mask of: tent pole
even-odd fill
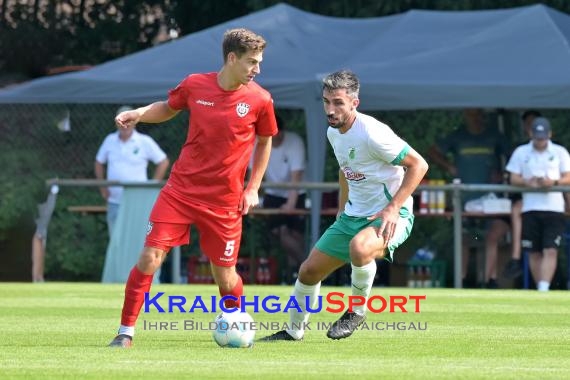
[[[306,92],[305,109],[304,107],[306,121],[307,143],[308,158],[306,176],[309,181],[318,182],[322,182],[324,178],[324,174],[326,151],[328,143],[326,136],[326,119],[323,111],[322,96],[322,91],[319,79],[309,85]],[[312,248],[320,236],[322,190],[310,190],[311,208],[310,213],[311,217],[310,242]]]

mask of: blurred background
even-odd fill
[[[280,2],[263,0],[191,1],[23,0],[0,0],[0,87],[7,87],[32,79],[80,70],[172,40],[274,5]],[[97,150],[106,135],[114,130],[113,121],[118,104],[87,104],[27,105],[1,105],[0,117],[0,281],[30,281],[30,242],[35,229],[34,220],[37,216],[37,205],[45,200],[47,193],[45,180],[49,178],[93,178],[93,161]],[[103,203],[96,188],[62,188],[50,225],[46,261],[46,278],[51,281],[100,281],[108,239],[104,214],[69,212],[69,205],[95,205]],[[285,1],[302,10],[328,16],[358,18],[378,17],[401,13],[413,9],[448,10],[476,10],[518,7],[538,3],[534,1],[496,1],[410,0],[398,1],[328,0]],[[370,114],[390,125],[419,152],[427,152],[430,146],[463,123],[463,110],[378,111]],[[399,253],[402,260],[391,269],[391,276],[383,275],[384,285],[406,285],[406,261],[420,248],[429,246],[439,258],[448,262],[447,272],[452,268],[452,227],[449,219],[435,218],[428,220],[417,220],[414,232]],[[173,160],[177,157],[187,133],[188,117],[187,113],[159,127],[141,125],[139,131],[151,135]],[[241,254],[244,258],[253,249],[262,257],[279,257],[279,248],[272,248],[264,231],[264,220],[249,219],[244,234],[257,230],[258,239],[243,239]],[[498,112],[504,117],[504,137],[514,144],[523,138],[520,122],[520,110],[491,110],[485,112],[486,124],[496,128]],[[565,110],[541,110],[555,128],[555,141],[565,146],[570,146],[570,114]],[[288,129],[306,139],[305,118],[301,110],[277,110],[287,122]],[[328,145],[324,181],[336,182],[338,165]],[[560,0],[540,2],[564,13],[570,13],[570,2]],[[200,253],[195,243],[182,249],[183,264]],[[428,178],[451,180],[448,175],[432,164]],[[566,284],[566,274],[557,274],[557,283]],[[323,228],[331,224],[332,218],[323,218]],[[447,275],[446,285],[450,285],[452,275]],[[344,278],[335,278],[341,284]]]

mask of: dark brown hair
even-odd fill
[[[241,29],[233,29],[225,32],[223,42],[223,46],[224,64],[227,60],[227,57],[230,52],[234,52],[238,58],[240,57],[249,50],[262,52],[266,46],[266,42],[262,37],[247,29],[239,28]]]

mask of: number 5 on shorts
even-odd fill
[[[235,246],[235,240],[229,240],[231,241],[227,241],[226,247],[224,253],[225,256],[229,257],[233,255]]]

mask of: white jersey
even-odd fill
[[[150,136],[140,133],[135,130],[131,136],[127,141],[122,141],[119,136],[119,131],[115,132],[107,136],[98,151],[96,157],[96,161],[107,166],[107,180],[130,181],[145,181],[148,179],[147,172],[148,161],[152,161],[155,165],[161,162],[168,157]],[[122,194],[122,187],[112,186],[108,188],[110,194],[107,201],[111,203],[119,204]]]
[[[507,171],[520,175],[526,180],[535,177],[545,177],[554,180],[560,180],[562,173],[570,171],[570,156],[568,152],[564,147],[549,141],[547,147],[544,151],[540,152],[534,149],[532,142],[519,146],[513,153],[506,167]],[[562,192],[526,192],[522,194],[522,212],[533,211],[543,211],[564,212],[565,206]]]
[[[284,135],[283,142],[277,147],[272,147],[271,153],[265,175],[265,179],[270,182],[291,182],[291,173],[294,171],[305,171],[305,147],[303,141],[299,135],[288,131],[283,131]],[[279,189],[267,188],[264,193],[285,198],[287,198],[289,190],[285,189]],[[305,193],[305,190],[300,189],[299,194]],[[250,161],[251,168],[253,161]]]
[[[400,187],[404,174],[404,168],[398,165],[410,149],[407,143],[395,134],[390,127],[367,115],[357,112],[356,118],[351,128],[342,135],[337,128],[328,127],[327,136],[332,147],[335,155],[348,183],[349,195],[344,211],[348,216],[361,217],[371,216],[386,207]],[[413,200],[411,195],[402,206],[401,213],[412,213],[413,207]]]

